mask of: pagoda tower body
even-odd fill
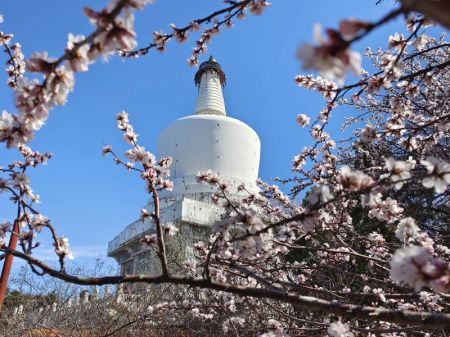
[[[174,185],[172,191],[163,191],[160,196],[161,223],[171,222],[179,228],[178,234],[167,241],[169,260],[175,261],[170,268],[175,269],[187,258],[193,254],[192,248],[193,244],[206,238],[210,234],[213,223],[219,219],[224,212],[223,208],[214,204],[211,197],[216,191],[214,187],[197,182],[196,177],[200,171],[211,170],[218,173],[229,185],[230,198],[239,199],[244,195],[238,188],[243,183],[248,191],[257,192],[258,188],[255,183],[258,176],[260,153],[260,140],[255,131],[243,122],[227,116],[222,91],[226,81],[225,74],[219,64],[212,58],[201,64],[195,76],[195,82],[198,88],[198,95],[194,114],[174,121],[161,134],[158,140],[158,157],[172,156],[173,160],[169,176]],[[133,222],[108,243],[108,256],[115,258],[120,265],[122,274],[143,273],[152,275],[160,272],[159,261],[154,252],[140,243],[140,239],[147,234],[155,233],[154,222],[149,218],[144,221],[140,219]],[[146,207],[150,213],[154,209],[150,200]]]

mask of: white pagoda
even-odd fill
[[[196,176],[200,171],[213,170],[229,183],[230,198],[240,198],[242,192],[238,191],[238,185],[245,184],[247,190],[258,192],[255,182],[258,176],[260,153],[260,141],[256,132],[243,122],[227,116],[222,90],[226,82],[226,77],[220,65],[212,57],[207,61],[201,64],[195,76],[195,83],[198,88],[198,95],[194,114],[174,121],[161,134],[158,140],[158,157],[172,156],[173,160],[170,177],[174,185],[173,191],[164,191],[160,194],[162,223],[171,222],[179,228],[178,234],[168,242],[169,259],[173,262],[170,268],[175,268],[192,254],[192,244],[205,238],[210,232],[212,224],[221,217],[223,209],[212,202],[211,195],[216,191],[213,187],[196,181]],[[159,272],[159,262],[154,252],[138,241],[143,235],[155,232],[155,227],[150,218],[144,221],[139,219],[129,225],[108,243],[108,256],[113,257],[120,265],[122,274],[142,273],[155,274]],[[150,214],[153,207],[151,199],[146,206]]]

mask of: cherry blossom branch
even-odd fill
[[[164,236],[160,219],[160,209],[158,193],[155,188],[151,185],[151,190],[154,206],[154,214],[153,218],[155,222],[156,227],[160,259],[162,268],[162,272],[164,276],[168,276],[169,274],[167,259],[166,248],[164,240]]]
[[[156,239],[158,246],[158,254],[161,265],[163,275],[168,277],[169,273],[164,235],[160,217],[160,203],[158,193],[158,185],[160,189],[171,189],[172,183],[164,179],[167,174],[166,171],[171,162],[171,158],[164,158],[157,163],[153,155],[147,151],[142,147],[138,145],[137,140],[138,136],[134,131],[133,127],[129,122],[127,112],[123,111],[116,115],[117,127],[123,132],[124,139],[134,147],[126,152],[126,156],[133,161],[125,163],[114,153],[109,145],[104,146],[102,151],[103,155],[112,154],[116,163],[122,165],[129,170],[134,170],[140,172],[140,177],[146,181],[147,189],[153,200],[154,210],[151,216],[155,224],[156,230]],[[143,209],[141,213],[142,220],[150,216],[147,210]],[[144,236],[143,241],[144,244],[153,244],[153,238],[147,240]],[[134,167],[135,163],[142,164],[142,169]]]
[[[159,48],[164,50],[164,45],[172,38],[177,36],[184,41],[186,37],[187,32],[194,29],[197,30],[200,25],[206,22],[209,22],[216,17],[226,13],[230,13],[237,8],[233,16],[236,15],[245,8],[245,7],[254,0],[243,0],[235,2],[233,1],[231,5],[220,10],[214,12],[205,17],[191,21],[191,23],[181,28],[173,28],[174,32],[167,34],[160,34],[154,35],[157,37],[156,42],[149,43],[147,46],[131,51],[128,51],[123,49],[119,49],[119,54],[124,57],[136,57],[141,55],[145,55],[153,48]],[[217,24],[218,27],[230,19],[229,17]]]
[[[413,73],[406,75],[402,76],[397,80],[398,82],[403,81],[407,81],[415,78],[419,76],[427,73],[436,69],[439,70],[444,69],[450,65],[450,61],[445,61],[447,62],[440,63],[436,65],[432,65]],[[373,78],[383,74],[383,71],[379,71],[366,80],[362,80],[356,83],[337,88],[331,90],[336,93],[336,97],[340,98],[344,97],[340,94],[343,92],[347,92],[352,89],[359,87],[367,87],[368,84],[371,78]],[[450,46],[450,44],[442,44],[442,45],[431,48],[414,54],[404,58],[404,60],[410,59],[436,49]]]
[[[448,29],[450,29],[450,6],[447,0],[401,0],[402,5],[406,10],[411,11],[416,11],[422,13],[431,19],[436,21],[444,26]]]
[[[108,25],[101,25],[93,32],[85,38],[78,42],[75,42],[70,50],[66,49],[63,55],[62,55],[55,61],[49,63],[52,72],[54,72],[57,67],[65,61],[73,58],[77,53],[82,46],[92,43],[95,39],[97,37],[108,29]],[[103,19],[104,20],[111,22],[117,17],[130,1],[131,0],[119,0],[112,9]],[[47,80],[47,77],[42,84],[44,88]]]
[[[5,126],[0,129],[0,141],[6,143],[7,148],[16,147],[20,144],[27,144],[34,136],[36,131],[40,129],[48,118],[50,111],[56,106],[65,104],[69,93],[75,86],[75,72],[87,71],[89,67],[100,55],[109,56],[117,47],[128,48],[133,48],[136,44],[133,22],[133,10],[142,8],[152,0],[113,0],[110,5],[98,12],[86,7],[85,12],[97,29],[87,37],[80,35],[69,34],[67,46],[63,55],[56,60],[48,57],[47,52],[33,53],[32,57],[25,63],[28,71],[42,74],[44,78],[41,84],[37,79],[24,78],[16,88],[15,102],[18,113],[14,114],[4,111],[0,117],[0,124]],[[4,37],[0,35],[0,44],[10,43]],[[14,78],[10,82],[15,86]],[[15,52],[21,51],[19,47]],[[123,11],[123,17],[119,16]]]
[[[401,14],[405,13],[405,9],[401,7],[400,7],[391,11],[383,17],[377,21],[373,23],[369,23],[363,27],[364,31],[358,35],[355,36],[349,40],[345,42],[342,48],[345,49],[347,48],[354,43],[364,38],[375,29],[385,24],[399,16]]]
[[[399,81],[408,81],[414,78],[427,73],[434,70],[439,70],[444,69],[450,66],[450,61],[448,61],[436,65],[430,66],[414,73],[400,77]]]
[[[372,257],[357,253],[358,252],[340,250],[311,247],[287,244],[287,243],[276,240],[273,241],[276,242],[276,243],[287,247],[295,250],[296,249],[300,250],[313,251],[322,251],[337,254],[350,255],[358,257],[364,259],[369,260],[383,264],[387,264],[389,262],[387,261]]]
[[[376,307],[364,306],[342,303],[335,301],[332,302],[313,297],[297,295],[278,290],[262,288],[254,288],[210,281],[202,278],[190,278],[174,275],[167,276],[165,275],[151,276],[147,275],[127,275],[96,277],[86,277],[73,275],[60,271],[54,269],[33,257],[15,250],[10,250],[6,247],[1,247],[0,250],[14,255],[40,268],[44,272],[49,275],[67,282],[82,285],[97,285],[131,283],[136,283],[159,284],[168,283],[193,286],[200,288],[222,291],[235,294],[241,296],[270,299],[292,304],[305,309],[315,312],[324,312],[336,314],[345,317],[350,317],[364,319],[370,321],[377,321],[381,320],[396,323],[416,325],[420,322],[421,327],[444,328],[450,326],[450,314],[433,313],[395,310]]]
[[[49,153],[42,154],[38,152],[34,152],[26,146],[22,145],[18,148],[24,158],[24,162],[15,162],[15,165],[11,165],[9,169],[1,171],[9,173],[11,178],[11,187],[5,181],[1,188],[10,192],[13,198],[16,202],[18,206],[18,212],[15,220],[24,225],[27,224],[29,231],[24,233],[17,233],[20,237],[20,244],[24,253],[31,254],[33,249],[37,247],[39,243],[33,246],[33,239],[35,234],[41,231],[43,227],[48,228],[51,234],[56,253],[59,259],[60,268],[63,272],[65,269],[64,263],[65,256],[72,256],[68,248],[67,239],[62,237],[58,237],[55,228],[51,225],[50,220],[43,216],[29,203],[24,199],[29,193],[33,200],[34,196],[30,194],[31,188],[28,186],[26,173],[28,166],[36,166],[39,164],[44,164],[52,155]],[[33,220],[29,217],[28,210],[32,214]],[[29,243],[27,248],[25,244],[26,240]],[[19,188],[17,193],[13,187]],[[18,167],[18,172],[12,169]],[[2,234],[4,235],[4,230]]]
[[[442,43],[429,48],[427,48],[409,55],[402,60],[405,61],[427,53],[434,50],[443,48],[450,47],[450,43]]]
[[[7,71],[9,78],[7,82],[9,87],[14,90],[17,88],[19,77],[20,79],[25,71],[25,64],[22,59],[23,55],[21,51],[21,48],[19,44],[14,44],[13,47],[10,47],[9,44],[4,41],[3,42],[4,51],[9,55],[9,59],[6,63],[11,65],[12,69],[7,69]],[[0,35],[0,41],[2,38]]]

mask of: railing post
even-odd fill
[[[5,261],[4,262],[0,279],[0,312],[1,312],[6,293],[7,286],[11,268],[14,256],[10,253],[6,253]],[[12,250],[16,250],[17,243],[19,236],[19,221],[15,221],[11,234],[9,243],[8,247]]]

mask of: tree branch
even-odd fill
[[[28,255],[15,250],[11,250],[6,247],[1,247],[0,250],[14,255],[42,269],[46,274],[64,281],[81,285],[97,285],[131,283],[141,283],[156,284],[169,283],[179,285],[185,285],[231,293],[241,296],[271,299],[291,304],[307,311],[331,313],[344,317],[358,318],[370,321],[384,321],[403,324],[410,324],[416,326],[419,324],[425,327],[438,328],[446,328],[450,327],[450,314],[419,312],[404,310],[396,310],[366,306],[362,306],[344,303],[337,301],[329,301],[318,298],[307,296],[302,296],[280,290],[261,288],[247,287],[210,281],[202,278],[191,278],[175,275],[171,276],[163,275],[156,276],[142,275],[127,275],[96,277],[86,277],[73,275],[53,269],[44,263]]]

